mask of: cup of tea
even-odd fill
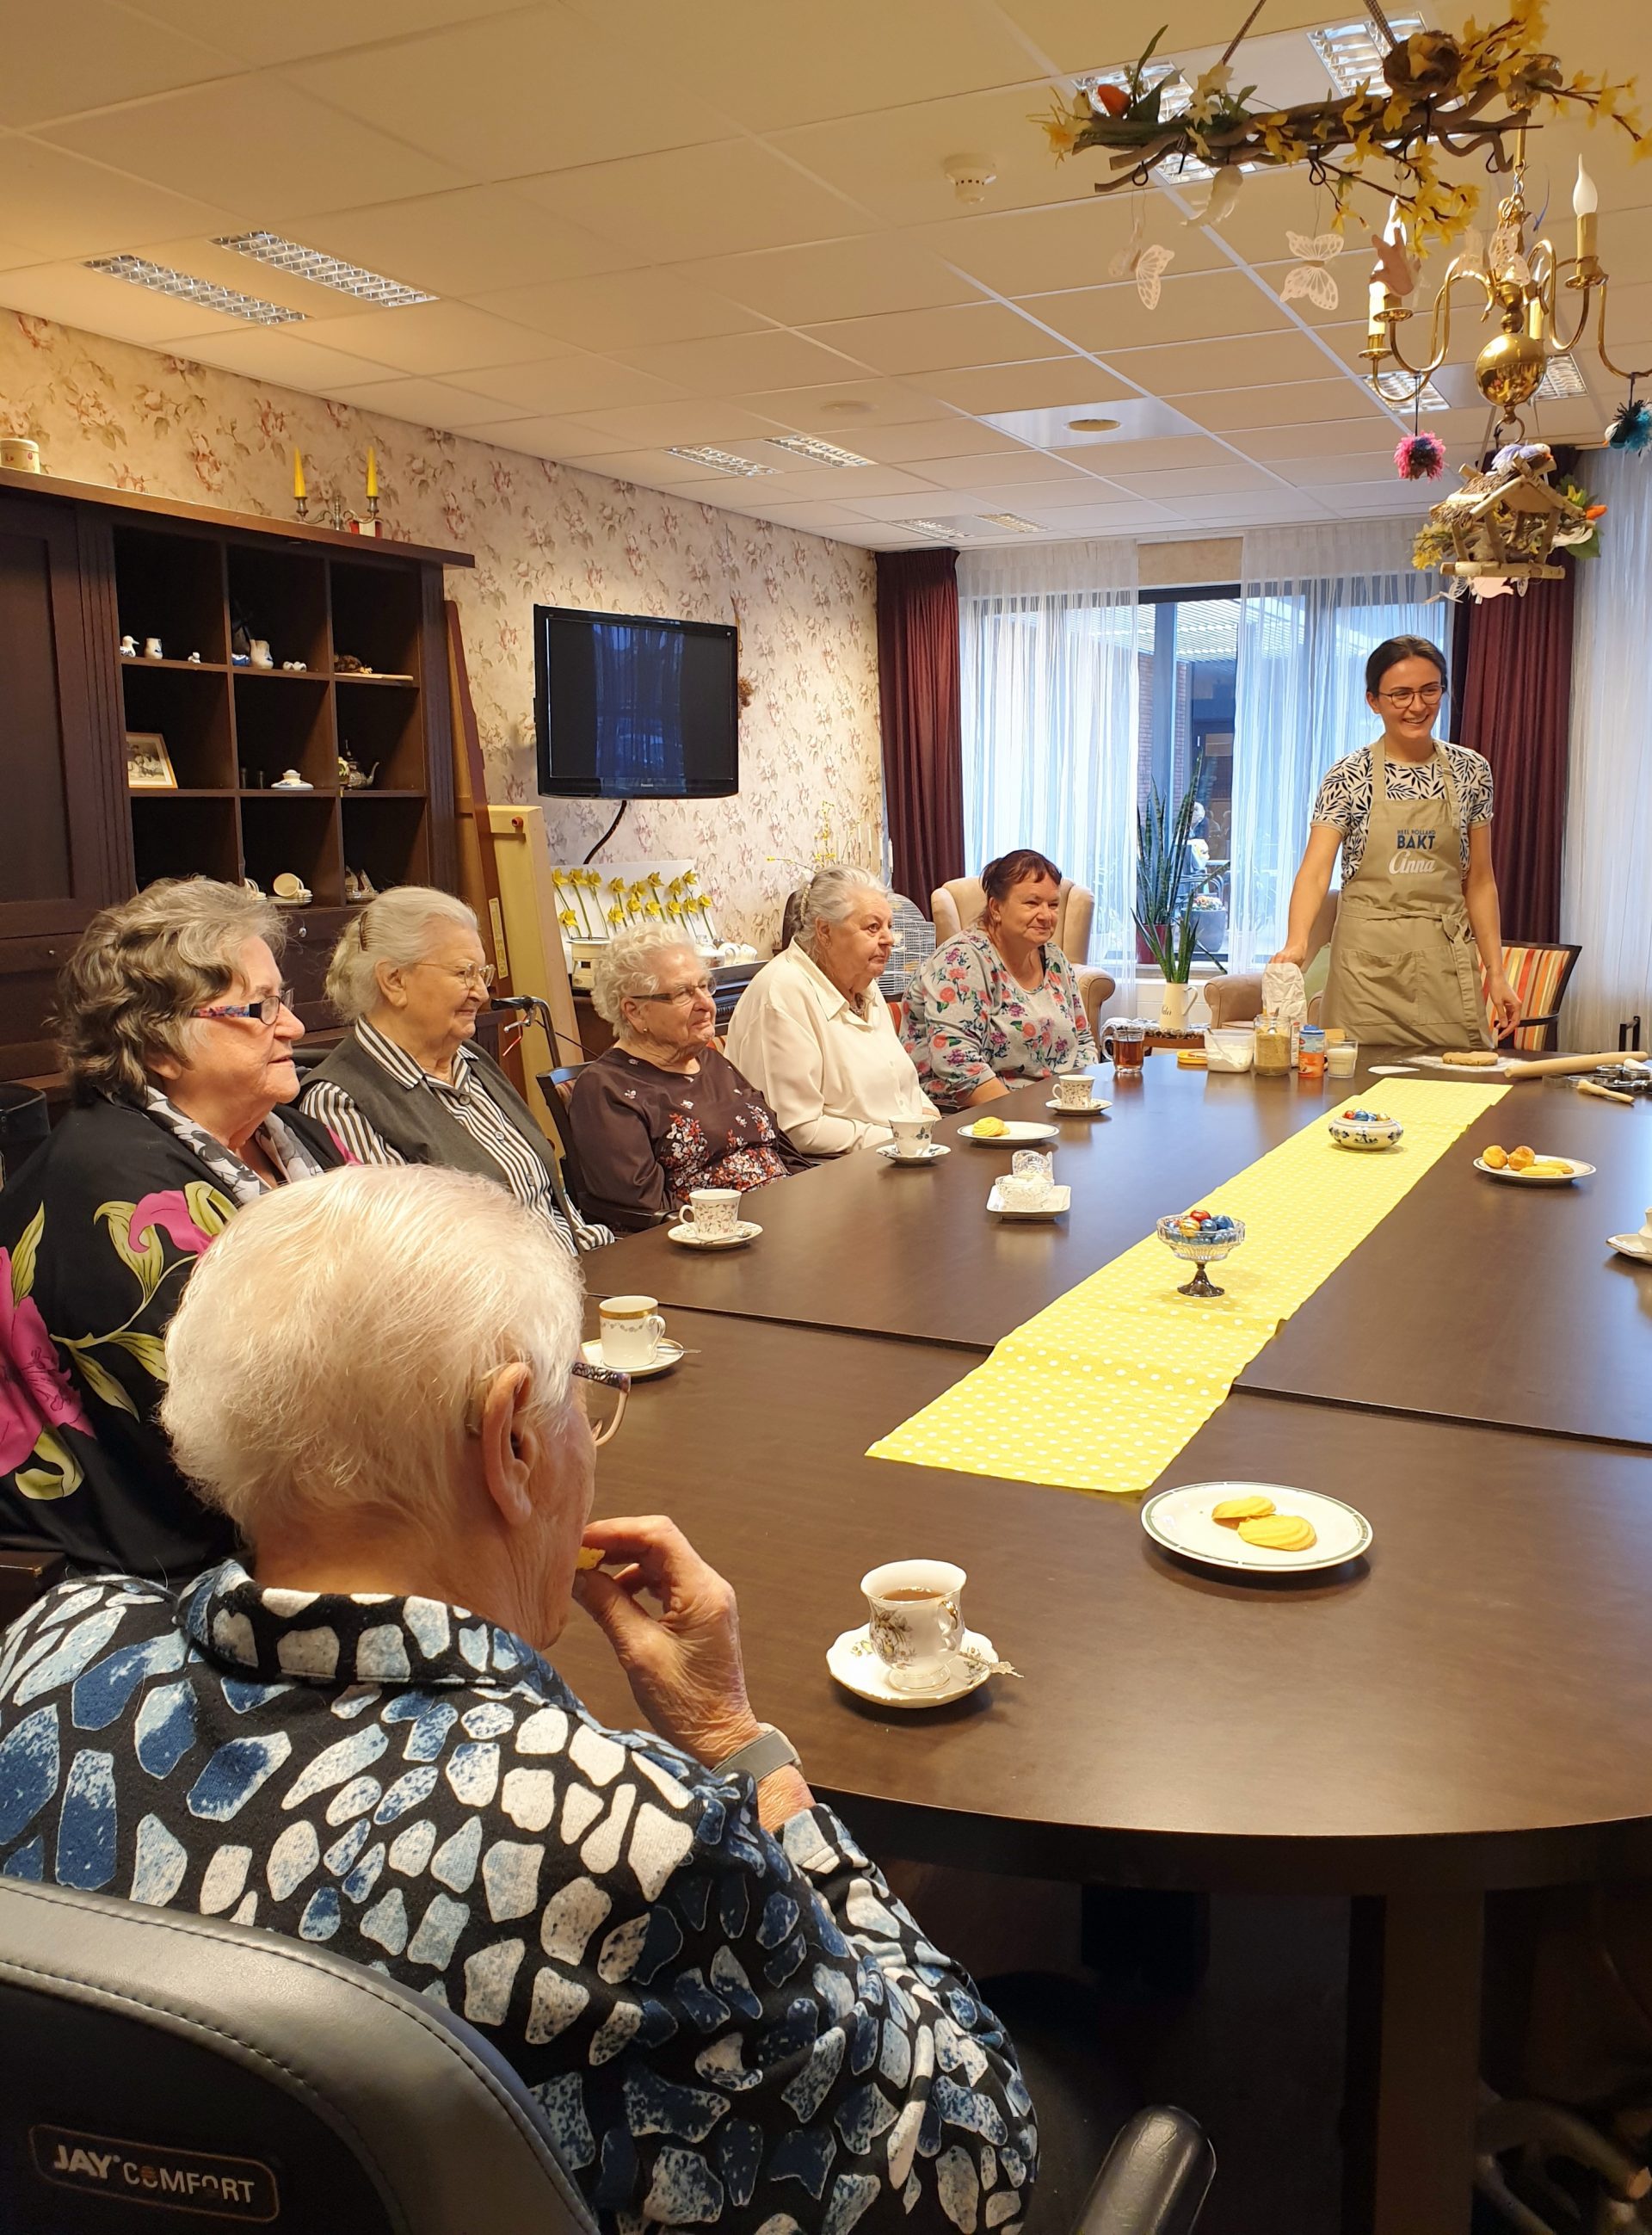
[[[930,1153],[932,1118],[903,1117],[888,1119],[895,1157],[903,1161],[925,1159]]]
[[[731,1238],[734,1234],[738,1222],[739,1190],[726,1189],[703,1189],[692,1191],[682,1210],[682,1222],[708,1239]]]
[[[1053,1079],[1054,1098],[1059,1109],[1080,1111],[1089,1108],[1094,1099],[1094,1084],[1089,1071],[1077,1071],[1057,1074]]]
[[[665,1326],[658,1310],[657,1299],[645,1295],[622,1295],[601,1301],[599,1307],[602,1360],[605,1365],[626,1372],[635,1372],[653,1365]]]
[[[1115,1019],[1107,1020],[1102,1027],[1099,1042],[1102,1057],[1111,1061],[1118,1078],[1142,1076],[1149,1026],[1144,1019]]]
[[[964,1570],[950,1563],[936,1560],[908,1559],[882,1564],[863,1576],[861,1586],[869,1606],[869,1631],[873,1648],[887,1670],[888,1683],[898,1690],[915,1692],[937,1688],[947,1680],[965,1633],[959,1602],[967,1577]]]

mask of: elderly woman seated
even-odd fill
[[[726,1042],[729,1060],[761,1091],[794,1146],[809,1156],[824,1157],[888,1142],[890,1118],[934,1116],[877,984],[893,951],[892,905],[888,888],[878,876],[848,865],[831,865],[817,872],[804,892],[798,930],[790,945],[758,972],[736,1006]]]
[[[616,1032],[613,1047],[582,1070],[573,1089],[568,1119],[589,1208],[615,1227],[641,1227],[679,1208],[697,1188],[749,1190],[808,1166],[809,1160],[792,1147],[760,1092],[742,1077],[715,1045],[716,1014],[711,980],[695,948],[669,929],[643,928],[619,934],[597,959],[592,988],[593,1005]]]
[[[496,1062],[471,1044],[495,973],[485,956],[474,914],[461,899],[435,888],[406,885],[378,895],[347,925],[336,947],[327,978],[328,998],[351,1029],[311,1073],[302,1098],[305,1111],[325,1124],[356,1162],[434,1163],[494,1179],[547,1222],[570,1254],[613,1241],[610,1229],[587,1222],[567,1194],[554,1152],[531,1111]]]
[[[966,1977],[934,1949],[748,1701],[732,1590],[662,1517],[590,1519],[594,1446],[617,1426],[625,1380],[582,1365],[578,1274],[544,1223],[522,1221],[499,1189],[456,1173],[357,1169],[255,1207],[211,1251],[168,1334],[166,1419],[183,1465],[251,1546],[179,1595],[114,1577],[49,1595],[11,1630],[0,1695],[0,1874],[64,1881],[260,1925],[386,1970],[478,2024],[538,2095],[565,2165],[605,2228],[711,2223],[729,2235],[783,2226],[813,2235],[956,2235],[963,2206],[997,2189],[1023,2214],[1038,2151],[1029,2100],[1006,2038]],[[606,1636],[652,1731],[604,1729],[556,1673],[551,1655],[575,1597]]]
[[[1072,965],[1053,943],[1062,874],[1046,857],[1031,849],[1016,850],[987,864],[981,873],[986,904],[979,923],[943,943],[908,982],[902,1036],[924,1085],[941,1108],[951,1111],[1001,1098],[1014,1085],[1093,1063],[1098,1055]]]
[[[284,928],[273,907],[239,887],[199,879],[165,881],[94,917],[60,978],[56,1024],[75,1105],[0,1194],[0,1546],[56,1550],[78,1566],[187,1576],[233,1544],[228,1521],[202,1506],[180,1477],[154,1417],[163,1382],[161,1339],[203,1250],[245,1203],[340,1161],[332,1141],[291,1114],[298,1087],[291,1050],[303,1034],[276,963]]]

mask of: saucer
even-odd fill
[[[1046,1108],[1060,1117],[1095,1116],[1105,1113],[1111,1106],[1111,1100],[1105,1098],[1094,1098],[1087,1104],[1068,1105],[1053,1099],[1046,1101]]]
[[[712,1236],[697,1232],[692,1225],[678,1224],[667,1228],[667,1238],[684,1247],[707,1249],[723,1249],[744,1245],[761,1235],[763,1228],[755,1222],[743,1221],[738,1222],[734,1231],[728,1235]]]
[[[1612,1249],[1638,1262],[1652,1264],[1652,1238],[1642,1231],[1611,1235],[1609,1240]]]
[[[826,1657],[829,1672],[839,1683],[859,1697],[878,1706],[904,1709],[919,1709],[947,1704],[968,1695],[987,1681],[998,1657],[990,1639],[967,1629],[950,1674],[941,1684],[921,1692],[900,1690],[889,1682],[887,1665],[873,1648],[868,1624],[842,1633],[829,1649]]]
[[[957,1137],[990,1149],[1002,1150],[1013,1149],[1058,1138],[1058,1129],[1052,1125],[1032,1121],[1004,1121],[1004,1131],[994,1135],[984,1136],[975,1134],[972,1125],[961,1127]]]
[[[1006,1220],[1046,1220],[1065,1215],[1070,1208],[1072,1193],[1071,1186],[1052,1184],[1044,1203],[1036,1207],[1011,1206],[1001,1201],[1000,1185],[995,1182],[987,1199],[987,1208],[993,1216]]]
[[[613,1369],[625,1372],[632,1380],[652,1377],[672,1369],[685,1353],[684,1346],[670,1338],[662,1338],[658,1344],[653,1360],[647,1365]],[[581,1343],[581,1354],[588,1364],[606,1367],[611,1364],[605,1357],[600,1338]]]
[[[921,1166],[937,1160],[950,1153],[949,1144],[931,1142],[921,1157],[901,1157],[896,1154],[895,1145],[892,1143],[880,1145],[875,1153],[888,1163],[899,1165]]]

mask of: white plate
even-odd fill
[[[1053,1100],[1046,1100],[1046,1108],[1063,1117],[1085,1117],[1104,1114],[1111,1107],[1111,1099],[1094,1098],[1088,1104],[1070,1106]]]
[[[1495,1078],[1503,1075],[1511,1062],[1521,1060],[1518,1057],[1498,1057],[1490,1065],[1462,1065],[1446,1062],[1442,1055],[1422,1055],[1413,1059],[1417,1065],[1441,1072],[1456,1078],[1472,1081],[1476,1078]]]
[[[675,1225],[667,1229],[667,1238],[685,1247],[706,1249],[724,1249],[741,1246],[757,1238],[763,1231],[762,1226],[751,1221],[740,1221],[731,1235],[715,1236],[697,1232],[692,1225]]]
[[[650,1377],[669,1371],[678,1364],[685,1353],[684,1346],[670,1338],[664,1338],[658,1343],[654,1358],[648,1365],[614,1368],[604,1353],[600,1340],[587,1340],[581,1345],[582,1356],[590,1364],[626,1373],[632,1380]]]
[[[1369,1067],[1371,1076],[1388,1076],[1412,1075],[1415,1066],[1406,1065],[1373,1065]]]
[[[990,1149],[1012,1149],[1059,1137],[1059,1129],[1052,1124],[1026,1121],[1005,1121],[1005,1130],[1001,1133],[984,1137],[974,1135],[968,1126],[961,1129],[958,1137]]]
[[[888,1163],[917,1168],[938,1160],[951,1152],[948,1144],[931,1142],[921,1157],[904,1157],[897,1156],[894,1143],[881,1144],[875,1153]]]
[[[990,1639],[966,1629],[962,1648],[945,1683],[921,1693],[897,1689],[888,1681],[888,1668],[873,1648],[867,1624],[842,1634],[827,1651],[827,1666],[833,1677],[855,1694],[876,1705],[908,1710],[941,1706],[967,1695],[986,1681],[998,1656]]]
[[[1652,1239],[1642,1233],[1617,1234],[1609,1238],[1610,1245],[1615,1250],[1639,1262],[1652,1264]]]
[[[1552,1187],[1569,1184],[1576,1179],[1594,1175],[1596,1167],[1580,1160],[1559,1158],[1558,1152],[1537,1151],[1538,1157],[1549,1160],[1567,1162],[1570,1169],[1564,1174],[1536,1174],[1526,1171],[1492,1168],[1478,1157],[1473,1159],[1474,1169],[1494,1180]]]
[[[1357,1511],[1336,1499],[1299,1488],[1254,1482],[1215,1482],[1161,1491],[1145,1501],[1140,1515],[1144,1530],[1161,1547],[1209,1566],[1255,1573],[1301,1572],[1336,1567],[1365,1553],[1373,1540],[1372,1526]],[[1216,1504],[1248,1493],[1271,1497],[1281,1513],[1299,1514],[1315,1528],[1318,1542],[1303,1550],[1291,1553],[1249,1544],[1232,1528],[1210,1518]]]
[[[994,1183],[987,1200],[987,1208],[993,1216],[1007,1220],[1037,1220],[1048,1219],[1065,1214],[1070,1208],[1072,1190],[1069,1186],[1053,1185],[1045,1203],[1035,1209],[1006,1205],[1001,1200],[999,1183]]]

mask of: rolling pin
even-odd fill
[[[1512,1082],[1526,1078],[1582,1074],[1623,1062],[1646,1060],[1642,1050],[1625,1050],[1588,1055],[1566,1056],[1510,1062],[1502,1076]]]

